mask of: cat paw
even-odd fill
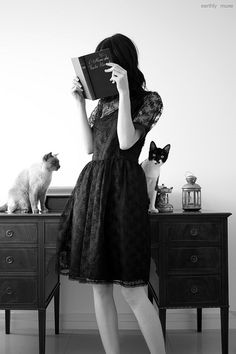
[[[22,209],[21,212],[23,214],[29,213],[29,210],[27,209]]]
[[[41,212],[44,214],[44,213],[48,213],[50,211],[46,208],[43,208]]]
[[[32,212],[34,214],[38,214],[39,213],[39,209],[33,209]]]
[[[151,214],[155,214],[159,213],[159,210],[155,208],[149,208],[148,212]]]

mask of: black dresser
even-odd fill
[[[151,301],[155,301],[159,309],[159,313],[164,335],[166,334],[166,309],[177,308],[196,308],[197,326],[197,330],[201,333],[202,313],[202,308],[208,308],[213,307],[220,308],[221,318],[221,328],[222,350],[222,354],[228,354],[228,315],[229,311],[228,290],[228,240],[227,223],[230,213],[210,212],[180,212],[170,213],[161,213],[154,215],[150,215],[151,227],[152,259],[150,277],[148,287],[148,294]]]
[[[152,252],[152,263],[148,288],[149,298],[157,303],[164,336],[166,332],[166,310],[173,308],[197,308],[197,330],[201,331],[202,308],[213,307],[219,307],[221,312],[222,354],[228,354],[228,247],[227,220],[231,213],[197,212],[180,212],[170,213],[160,213],[156,215],[150,215]],[[53,297],[54,299],[55,325],[55,333],[59,334],[59,276],[55,271],[56,243],[60,213],[37,214],[12,214],[0,213],[0,309],[5,309],[6,333],[10,334],[10,310],[37,310],[39,327],[39,354],[45,354],[45,331],[46,309]]]
[[[53,297],[54,299],[55,329],[55,334],[59,334],[59,275],[55,272],[56,242],[60,214],[12,214],[0,213],[0,309],[5,309],[5,326],[6,334],[10,334],[10,310],[38,310],[39,344],[39,354],[45,354],[45,331],[46,309]]]

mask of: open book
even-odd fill
[[[105,49],[100,51],[85,55],[79,57],[71,58],[75,71],[76,75],[78,76],[83,87],[84,96],[85,98],[94,100],[96,99],[114,95],[118,93],[116,86],[117,85],[110,82],[111,74],[109,71],[108,73],[103,70],[110,68],[105,64],[108,62],[112,62],[111,54],[109,49]]]

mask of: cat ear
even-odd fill
[[[46,161],[51,157],[52,157],[52,152],[49,153],[44,155],[43,160]]]
[[[165,150],[168,155],[170,150],[171,145],[169,144],[168,144],[162,149]]]
[[[57,154],[53,154],[53,157],[57,157],[59,153],[55,153]]]
[[[156,145],[154,141],[151,141],[150,145],[150,149],[151,151],[156,149]]]

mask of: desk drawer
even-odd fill
[[[20,242],[37,243],[37,225],[35,224],[7,224],[4,223],[0,224],[0,242],[5,242],[12,243],[16,242],[18,243]]]
[[[5,304],[35,304],[37,301],[37,283],[36,279],[31,278],[20,278],[0,277],[0,302],[2,307]]]
[[[54,223],[52,222],[46,222],[45,225],[45,233],[44,231],[45,239],[44,241],[46,245],[47,244],[56,245],[57,241],[57,239],[59,231],[59,222]]]
[[[28,271],[35,272],[37,269],[37,248],[15,248],[11,247],[7,248],[4,247],[3,249],[0,249],[0,272],[12,271],[17,272]]]
[[[216,242],[220,242],[221,236],[221,229],[220,224],[216,223],[211,223],[204,222],[200,223],[173,223],[166,225],[167,231],[167,235],[168,241],[201,241]]]
[[[185,248],[172,248],[168,249],[168,271],[178,271],[182,272],[187,271],[198,271],[213,272],[218,273],[220,268],[220,248],[216,247],[207,247]]]
[[[169,306],[185,306],[204,303],[211,303],[212,305],[220,302],[220,288],[221,290],[220,278],[218,275],[204,276],[196,276],[172,276],[168,277],[167,282],[167,301]]]

